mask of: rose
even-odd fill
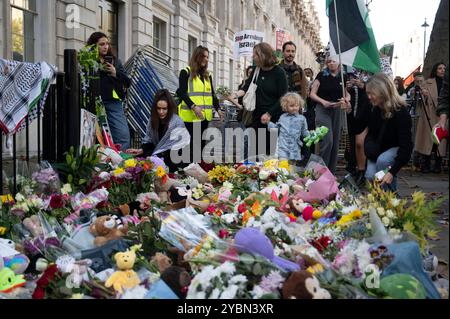
[[[219,232],[219,237],[222,239],[224,239],[228,237],[229,236],[229,232],[225,229],[221,229]]]
[[[248,209],[246,204],[244,203],[243,203],[239,205],[238,208],[238,212],[241,214],[245,213]]]
[[[66,201],[65,203],[63,196],[58,194],[55,194],[51,196],[50,203],[50,207],[53,209],[57,209],[62,208],[66,205]]]
[[[45,295],[45,291],[44,288],[40,287],[37,287],[34,291],[32,295],[32,299],[44,299]]]

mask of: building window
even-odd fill
[[[166,49],[166,45],[167,41],[166,40],[167,36],[166,38],[167,23],[162,20],[156,17],[153,17],[153,46],[158,49],[162,51],[167,52]]]
[[[193,0],[188,0],[188,4],[187,2],[189,8],[195,12],[198,13],[198,4]]]
[[[197,46],[197,39],[189,35],[188,38],[188,48],[189,60],[192,56],[194,51]]]
[[[111,1],[103,0],[99,0],[98,5],[97,17],[98,29],[109,37],[112,46],[116,49],[118,49],[118,6],[115,2]]]
[[[34,21],[36,14],[36,5],[35,0],[10,0],[11,8],[11,19],[12,41],[12,52],[13,60],[25,62],[23,61],[34,62]]]

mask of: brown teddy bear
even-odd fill
[[[315,277],[310,273],[306,271],[300,271],[296,272],[292,272],[284,283],[282,289],[282,299],[331,299],[330,293],[326,290],[320,287],[320,284],[316,277]]]
[[[120,219],[117,216],[110,215],[106,216],[102,216],[97,218],[90,226],[90,232],[96,237],[94,243],[97,247],[105,245],[109,241],[117,239],[127,234],[127,227],[123,225]]]

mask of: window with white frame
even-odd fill
[[[154,16],[153,19],[153,46],[157,48],[162,51],[167,52],[167,23],[164,21]]]
[[[234,63],[233,59],[230,59],[229,62],[229,88],[232,92],[234,89]]]
[[[194,51],[197,46],[197,39],[194,37],[189,35],[188,38],[188,48],[189,60],[192,56]]]
[[[11,16],[12,54],[13,60],[33,62],[34,60],[34,21],[36,14],[36,0],[10,0],[11,10]]]

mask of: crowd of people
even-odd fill
[[[256,135],[257,156],[273,156],[292,161],[298,165],[304,165],[315,149],[306,147],[302,140],[317,127],[327,127],[328,132],[319,143],[318,153],[332,173],[336,172],[342,129],[346,120],[350,142],[346,151],[347,170],[353,174],[357,183],[361,185],[377,177],[386,188],[396,191],[396,178],[401,168],[408,164],[413,154],[414,164],[424,173],[441,171],[442,158],[446,153],[445,141],[438,146],[433,142],[432,127],[446,128],[448,117],[448,72],[444,63],[436,63],[428,79],[421,73],[415,74],[414,84],[408,88],[404,87],[403,79],[399,77],[393,79],[382,73],[373,75],[365,82],[355,73],[344,72],[340,67],[338,56],[327,56],[325,68],[315,76],[311,68],[303,68],[294,62],[298,47],[292,41],[283,45],[283,61],[278,61],[273,48],[267,43],[261,43],[255,46],[253,52],[254,65],[247,68],[244,79],[237,92],[225,97],[237,105],[243,105],[239,117],[247,129],[253,129]],[[147,133],[143,141],[142,149],[130,149],[130,135],[122,104],[126,89],[130,86],[130,82],[106,35],[96,32],[90,38],[87,44],[98,44],[100,61],[107,67],[101,74],[101,91],[113,140],[130,154],[137,156],[152,155],[162,157],[170,169],[175,170],[183,167],[183,163],[174,163],[171,157],[172,145],[169,136],[173,129],[184,129],[190,137],[189,149],[190,159],[188,164],[200,160],[206,142],[202,137],[214,116],[214,109],[223,118],[213,84],[213,75],[208,70],[209,50],[201,45],[195,49],[188,66],[180,71],[177,95],[178,101],[165,89],[158,92],[151,107],[151,118],[147,126]],[[272,129],[278,129],[277,146],[274,150],[269,142]],[[254,110],[249,110],[245,102],[253,94]],[[417,128],[413,130],[413,120],[417,120]],[[200,140],[196,139],[196,131],[200,132]],[[258,143],[263,138],[267,143]]]

